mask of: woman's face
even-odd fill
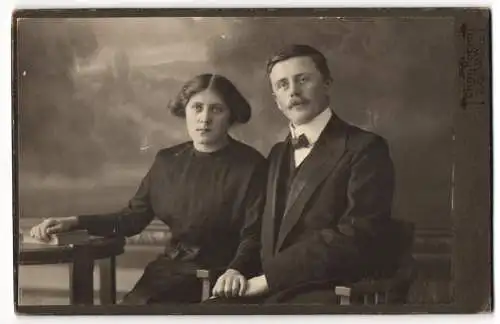
[[[220,96],[210,90],[204,90],[192,96],[186,105],[185,112],[188,133],[194,143],[210,147],[217,147],[226,141],[228,131],[230,124],[230,111]]]

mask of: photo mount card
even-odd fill
[[[476,313],[493,311],[492,272],[492,176],[491,11],[487,8],[369,8],[289,9],[113,9],[18,10],[13,13],[13,153],[14,175],[15,306],[17,314],[260,314]],[[205,302],[155,303],[154,298],[181,298],[162,292],[129,304],[123,302],[148,267],[162,273],[176,270],[169,262],[189,268],[199,283],[195,296],[204,299],[216,292],[217,281],[235,257],[241,228],[217,231],[242,215],[232,210],[257,210],[254,216],[260,248],[255,266],[261,269],[242,274],[252,298],[230,304]],[[98,254],[79,253],[63,263],[52,263],[58,257],[43,255],[34,263],[24,264],[20,234],[40,224],[49,214],[58,219],[78,215],[82,226],[106,236],[119,234],[133,240],[104,240]],[[360,251],[374,257],[397,246],[389,241],[397,236],[383,217],[389,209],[391,219],[410,225],[411,237],[406,286],[399,298],[391,298],[397,273],[383,277],[381,268],[369,278],[345,279],[345,274],[364,273],[373,266],[344,251]],[[234,142],[221,140],[219,146],[243,150],[233,156],[231,150],[201,151],[211,147],[201,140],[226,132],[212,119],[193,127],[202,117],[194,118],[185,92],[192,84],[220,87],[219,75],[227,79],[243,98],[238,105],[228,104],[227,87],[212,97],[199,96],[198,108],[212,107],[211,114],[228,109],[232,123],[226,130]],[[256,179],[281,174],[275,170],[298,170],[290,182],[292,204],[275,204],[288,179],[279,177],[256,190],[253,181],[244,182],[245,166],[259,153],[268,164],[249,173]],[[330,114],[304,123],[314,127],[300,127],[302,117],[326,105],[318,96],[326,92]],[[93,288],[74,291],[74,287],[92,287],[91,266],[96,265],[105,283],[95,301]],[[206,249],[223,250],[235,246],[219,272],[207,268],[218,255]],[[79,280],[69,274],[69,282],[49,284],[43,280],[57,273],[68,275],[68,267],[81,270]],[[239,204],[239,193],[255,192],[255,209]],[[296,132],[303,132],[310,141],[297,149],[293,140]],[[307,84],[317,86],[316,80],[326,81],[316,92],[308,92]],[[317,301],[316,281],[326,283]],[[289,76],[297,66],[310,72]],[[290,160],[277,166],[277,156],[288,156]],[[169,280],[156,284],[168,290]],[[311,48],[322,54],[311,59]],[[218,104],[203,104],[204,100],[219,100]],[[365,295],[351,295],[360,288]],[[152,244],[148,238],[162,236]],[[335,121],[322,125],[322,118]],[[319,63],[324,55],[327,68]],[[243,107],[246,100],[250,114]]]

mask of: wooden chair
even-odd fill
[[[352,284],[344,286],[335,286],[335,292],[338,297],[338,303],[341,305],[366,304],[364,305],[383,304],[402,304],[406,303],[411,286],[416,276],[416,263],[413,257],[414,233],[414,224],[396,219],[396,224],[399,228],[400,234],[404,241],[402,244],[400,258],[397,263],[397,270],[391,277],[368,278]]]
[[[335,293],[338,297],[338,305],[344,305],[363,304],[367,305],[374,304],[403,304],[407,302],[408,293],[416,275],[416,268],[415,261],[413,257],[414,225],[411,223],[397,220],[397,223],[401,230],[401,235],[406,238],[406,245],[402,248],[403,252],[398,263],[398,270],[390,277],[370,278],[345,286],[334,286]],[[210,298],[212,284],[220,274],[220,270],[214,271],[201,269],[196,272],[197,277],[202,281],[202,285],[201,300],[204,301]]]

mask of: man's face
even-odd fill
[[[275,64],[269,75],[275,100],[279,108],[283,113],[294,125],[298,125],[306,123],[310,121],[324,110],[328,104],[328,96],[330,84],[330,80],[325,80],[310,57],[294,57]]]

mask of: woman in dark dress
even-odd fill
[[[163,254],[149,264],[133,289],[125,297],[121,304],[144,304],[170,302],[200,302],[201,283],[195,276],[195,269],[229,269],[236,272],[251,265],[258,271],[259,260],[255,260],[258,238],[260,214],[264,199],[265,173],[265,159],[258,151],[230,137],[228,131],[232,124],[249,122],[251,111],[249,104],[230,81],[220,75],[204,74],[196,77],[185,84],[175,100],[169,106],[173,114],[186,119],[187,128],[191,141],[161,150],[157,154],[153,164],[126,208],[116,213],[47,219],[32,229],[31,235],[41,240],[47,240],[52,233],[77,229],[86,229],[90,234],[103,236],[112,235],[132,236],[138,234],[156,217],[169,226],[172,237]],[[241,281],[232,282],[232,291],[244,289],[246,273],[241,273]]]

